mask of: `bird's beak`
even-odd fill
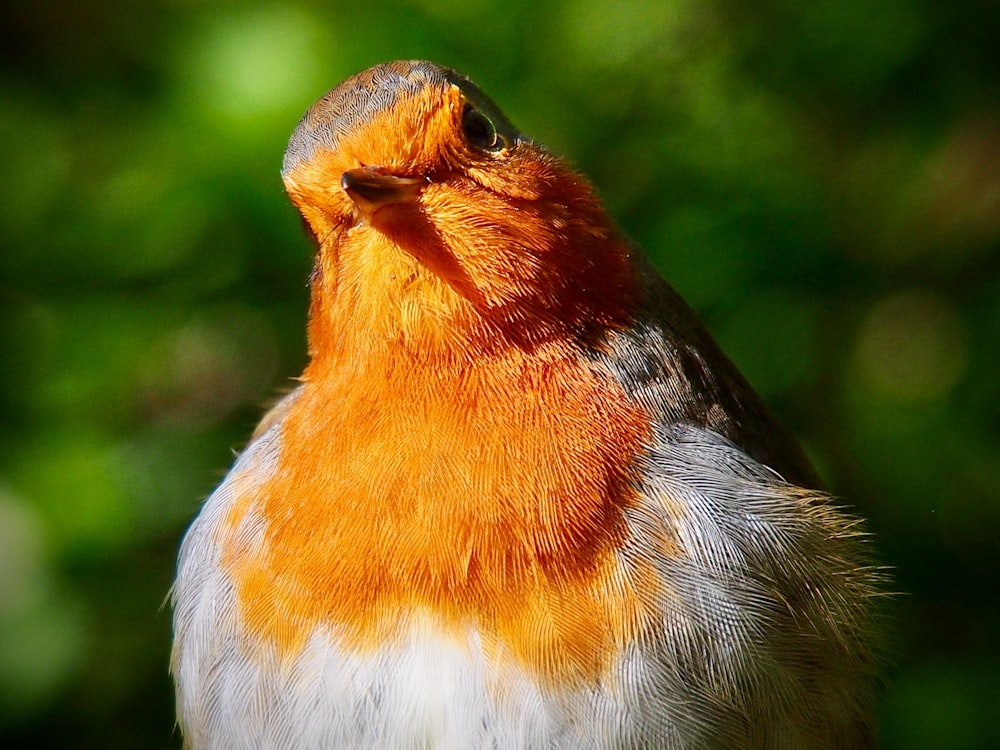
[[[375,166],[364,166],[344,171],[341,180],[341,185],[367,223],[379,209],[389,205],[412,203],[418,198],[421,190],[427,183],[426,179],[418,177],[401,177],[387,172],[384,168]]]

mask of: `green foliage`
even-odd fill
[[[597,185],[613,214],[696,308],[778,413],[801,436],[834,490],[867,517],[900,592],[889,639],[892,668],[883,706],[883,741],[887,749],[998,747],[1000,511],[1000,405],[997,371],[1000,342],[1000,71],[995,50],[1000,14],[994,2],[742,0],[508,1],[447,0],[371,3],[79,3],[41,1],[3,10],[0,52],[0,552],[0,744],[6,747],[179,748],[168,675],[169,613],[163,608],[180,534],[250,431],[263,405],[301,370],[311,251],[278,178],[283,147],[302,112],[327,89],[363,67],[394,58],[423,57],[459,68],[481,84],[520,127],[579,165]]]

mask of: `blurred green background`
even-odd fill
[[[881,709],[884,748],[1000,748],[1000,377],[1000,3],[920,0],[625,0],[506,1],[229,3],[36,0],[0,11],[0,679],[0,744],[4,747],[179,748],[167,669],[170,626],[166,598],[180,535],[253,427],[264,403],[302,368],[310,249],[277,175],[284,146],[302,111],[342,78],[379,61],[418,56],[454,66],[478,80],[520,127],[580,166],[603,193],[610,210],[700,313],[766,399],[805,442],[831,487],[870,520],[882,558],[896,570],[890,675]]]

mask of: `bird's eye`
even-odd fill
[[[466,104],[462,116],[462,127],[464,135],[470,144],[477,149],[495,152],[504,149],[507,145],[505,139],[500,135],[492,121],[480,111],[470,104]]]

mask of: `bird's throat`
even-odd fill
[[[481,325],[470,297],[475,294],[472,282],[456,283],[461,269],[454,268],[451,276],[441,267],[447,260],[419,258],[405,250],[377,229],[361,225],[351,229],[346,240],[320,249],[312,281],[312,300],[308,333],[312,370],[341,367],[346,363],[386,356],[406,350],[430,360],[449,356],[446,350],[470,345]]]

